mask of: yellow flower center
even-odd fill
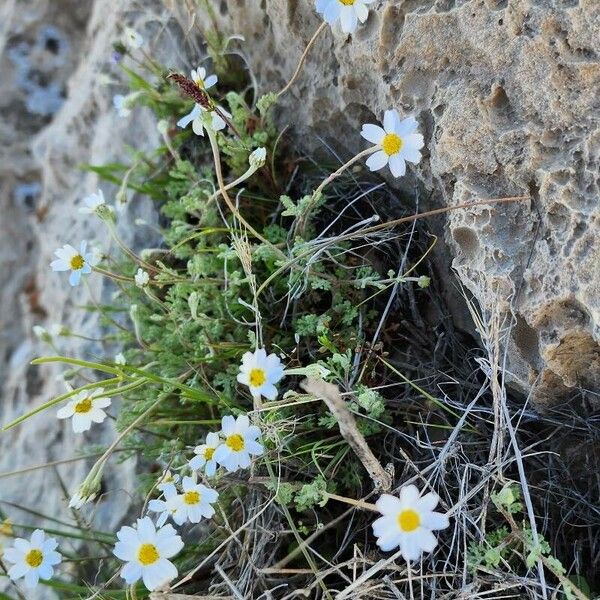
[[[383,151],[389,156],[398,153],[401,149],[403,145],[403,141],[397,134],[391,133],[384,136],[382,143]]]
[[[354,4],[355,2],[355,0],[339,0],[343,5],[350,6]]]
[[[204,452],[204,457],[206,461],[208,461],[212,460],[215,450],[215,448],[209,447],[207,447]]]
[[[148,566],[158,561],[160,557],[157,548],[153,544],[145,543],[140,546],[138,553],[138,559],[140,563],[144,566]]]
[[[185,503],[189,505],[199,504],[201,496],[199,492],[195,491],[189,491],[184,494],[183,498]]]
[[[83,257],[81,255],[77,254],[78,255],[73,256],[70,261],[70,265],[72,270],[78,270],[83,268],[85,262]]]
[[[39,567],[43,561],[43,555],[41,551],[37,549],[31,549],[25,557],[25,561],[30,567],[35,568]]]
[[[264,369],[255,368],[250,371],[249,377],[250,385],[253,387],[260,387],[266,382],[267,378]]]
[[[233,434],[228,436],[225,443],[232,450],[238,452],[244,449],[245,444],[242,436],[238,434]]]
[[[75,405],[75,412],[77,413],[84,414],[89,412],[92,408],[92,401],[89,397],[79,402]]]
[[[405,509],[398,514],[397,519],[398,524],[400,528],[403,532],[411,532],[417,529],[420,525],[420,516],[415,510],[411,509]]]
[[[194,81],[198,88],[203,89],[205,88],[205,84],[203,79],[199,77],[197,77]]]

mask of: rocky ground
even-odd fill
[[[568,401],[582,411],[598,405],[600,385],[600,4],[595,0],[386,0],[375,3],[367,24],[351,37],[326,29],[311,50],[303,74],[281,108],[304,150],[322,148],[319,136],[346,159],[361,148],[360,124],[378,121],[389,106],[419,119],[426,138],[426,157],[404,184],[407,190],[419,185],[432,208],[478,199],[522,195],[529,198],[516,204],[453,212],[434,226],[446,237],[439,268],[446,269],[449,292],[457,284],[447,265],[486,310],[499,306],[513,317],[507,368],[514,386],[542,406]],[[201,57],[199,29],[208,22],[203,12],[191,20],[188,2],[142,3],[131,1],[7,0],[0,8],[0,79],[2,83],[0,127],[0,422],[6,422],[65,390],[56,368],[30,367],[29,360],[47,351],[32,336],[32,326],[59,323],[93,339],[100,335],[96,318],[74,308],[109,292],[96,277],[74,292],[62,277],[50,276],[48,265],[57,246],[86,238],[108,250],[105,235],[76,211],[81,198],[97,189],[97,178],[77,168],[82,162],[99,164],[124,158],[123,143],[150,148],[157,142],[156,126],[142,108],[122,121],[112,107],[112,95],[124,90],[110,64],[113,43],[120,38],[124,25],[135,26],[164,65],[188,71]],[[214,1],[221,27],[246,39],[239,46],[259,83],[260,93],[281,87],[293,71],[303,50],[320,22],[311,0]],[[46,414],[0,436],[0,474],[74,456],[82,445],[104,442],[113,436],[109,428],[82,440]],[[88,464],[80,462],[30,472],[25,486],[22,477],[0,478],[0,499],[58,516],[66,509],[64,499],[52,494],[60,477],[69,488],[84,477]],[[134,219],[155,219],[150,206],[133,197],[120,227],[131,244],[149,234]],[[108,527],[119,522],[128,509],[127,495],[115,492],[96,517]],[[96,341],[59,340],[60,351],[79,356],[98,356],[106,350]],[[30,521],[28,514],[11,509],[17,520]],[[113,480],[111,489],[127,488]]]

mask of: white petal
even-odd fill
[[[239,415],[236,421],[236,431],[239,433],[244,433],[247,428],[248,428],[250,424],[249,417],[246,415]]]
[[[255,395],[261,395],[268,399],[272,401],[276,399],[278,394],[278,390],[274,385],[270,383],[265,383],[260,389],[260,394]],[[251,388],[251,391],[258,388]]]
[[[400,545],[401,541],[401,536],[398,532],[391,531],[378,538],[376,542],[380,549],[384,551],[390,551],[394,549]]]
[[[205,472],[206,476],[211,477],[215,474],[217,465],[216,466],[216,461],[212,460],[206,463]]]
[[[412,163],[417,164],[421,161],[422,155],[419,150],[408,148],[404,148],[401,153],[402,157],[407,161]]]
[[[62,259],[58,259],[51,262],[50,266],[53,271],[58,272],[66,271],[70,270],[70,263],[69,263]]]
[[[121,541],[129,545],[137,545],[138,541],[138,537],[137,532],[133,527],[127,526],[123,526],[117,533],[117,538]]]
[[[396,133],[397,126],[399,123],[399,119],[398,114],[396,110],[386,110],[384,114],[384,129],[386,133]]]
[[[430,531],[421,529],[418,534],[419,537],[418,542],[421,549],[426,552],[432,552],[437,545],[438,541],[434,534]]]
[[[212,74],[204,80],[205,89],[212,87],[217,83],[218,79],[216,75]]]
[[[52,578],[54,570],[51,564],[44,562],[37,569],[39,577],[44,580],[48,580]]]
[[[196,135],[203,136],[204,136],[204,127],[203,122],[201,117],[196,117],[192,122],[192,127],[193,131]]]
[[[39,581],[39,576],[36,570],[31,570],[25,574],[25,587],[29,589],[33,589],[38,585]]]
[[[352,6],[343,6],[341,9],[340,21],[342,30],[345,33],[352,33],[356,30],[358,23],[356,12]]]
[[[121,541],[117,541],[113,549],[113,554],[119,559],[124,561],[128,561],[135,560],[137,555],[137,545],[131,545]]]
[[[376,537],[381,537],[386,535],[390,533],[398,533],[398,529],[395,522],[395,517],[388,516],[380,517],[373,522],[372,525],[373,532]]]
[[[228,436],[235,433],[235,426],[236,422],[234,416],[228,415],[230,416],[223,416],[221,424],[222,432],[224,436]]]
[[[263,446],[257,442],[253,440],[247,440],[245,444],[246,448],[250,454],[255,455],[253,456],[258,456],[263,454],[264,450]]]
[[[415,118],[411,116],[406,118],[402,120],[397,123],[396,133],[401,137],[405,137],[408,136],[418,129],[418,123]]]
[[[418,500],[418,507],[419,511],[423,513],[433,511],[437,505],[439,501],[439,496],[433,492],[429,492],[422,497]]]
[[[400,153],[392,155],[389,159],[389,166],[393,176],[396,177],[400,177],[404,175],[406,171],[406,164],[404,159]]]
[[[354,6],[354,9],[357,16],[360,22],[363,23],[367,20],[369,11],[367,7],[363,4],[357,1]]]
[[[164,539],[157,539],[157,547],[160,553],[160,555],[166,558],[170,558],[174,556],[180,552],[184,546],[182,539],[177,535],[172,535]]]
[[[405,147],[417,150],[423,148],[424,144],[424,140],[423,135],[413,133],[408,135],[403,138],[404,139]]]
[[[72,287],[74,287],[78,285],[80,281],[81,277],[81,270],[76,270],[72,271],[69,278],[69,282]]]
[[[426,528],[432,530],[438,530],[443,529],[449,526],[449,520],[447,515],[435,512],[430,512],[423,515],[421,519],[421,525]]]
[[[419,490],[415,485],[411,484],[406,486],[402,487],[400,494],[400,499],[403,508],[409,506],[407,507],[415,506],[419,499]]]
[[[415,561],[419,559],[421,555],[421,549],[418,542],[418,536],[414,534],[410,535],[406,535],[402,536],[400,545],[402,550],[402,554],[403,558],[407,561]]]
[[[96,408],[105,408],[110,406],[111,404],[111,400],[110,398],[102,397],[95,397],[92,399],[92,403],[95,409]]]
[[[140,579],[142,575],[142,569],[140,565],[133,562],[129,562],[122,568],[121,573],[121,577],[125,580],[128,585],[130,585],[134,583]]]
[[[156,530],[154,525],[149,517],[145,517],[137,520],[137,524],[138,538],[140,542],[145,543],[151,543],[155,540],[156,534]]]
[[[152,591],[176,578],[178,574],[176,567],[172,563],[165,559],[161,559],[148,567],[142,569],[142,576],[144,584],[149,591]]]
[[[361,136],[368,141],[374,144],[380,144],[385,136],[385,132],[380,126],[372,124],[366,124],[362,126]]]
[[[196,455],[188,463],[190,468],[195,471],[201,469],[204,465],[206,461],[202,455]]]
[[[215,448],[219,445],[220,441],[218,434],[214,432],[211,432],[207,434],[206,439],[206,445],[211,446],[209,447]]]
[[[341,6],[337,0],[331,0],[325,8],[323,12],[323,16],[329,25],[333,26],[335,22],[339,19],[341,11]]]
[[[88,416],[83,414],[75,413],[73,416],[72,421],[73,431],[77,433],[81,433],[81,432],[89,430],[91,427],[91,420]]]
[[[379,170],[388,164],[388,156],[384,151],[380,150],[371,155],[367,160],[366,164],[371,171],[375,171]]]
[[[69,402],[69,404],[64,407],[63,407],[57,411],[57,418],[61,419],[70,418],[75,412],[75,402]]]
[[[11,579],[15,580],[20,578],[24,576],[30,569],[29,565],[24,562],[21,562],[14,565],[9,569],[8,574]]]
[[[201,111],[199,105],[194,105],[192,111],[183,117],[177,122],[177,126],[181,128],[185,128],[199,115]]]
[[[376,502],[376,506],[379,512],[380,512],[384,515],[396,515],[401,509],[401,504],[400,500],[396,497],[392,495],[388,494],[382,494]]]

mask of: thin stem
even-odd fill
[[[301,57],[297,67],[294,73],[291,78],[285,86],[277,94],[278,99],[287,92],[295,82],[300,73],[306,59],[309,51],[315,42],[322,31],[327,27],[327,23],[324,21],[319,27],[308,43]]]
[[[207,131],[211,145],[215,167],[215,170],[220,191],[225,201],[233,215],[246,227],[246,229],[262,242],[276,251],[280,256],[285,257],[283,253],[259,233],[242,217],[229,196],[225,187],[222,171],[220,156],[215,134],[211,129],[207,127]]]
[[[303,214],[299,219],[298,228],[301,233],[302,234],[311,212],[318,201],[325,187],[328,185],[350,167],[362,158],[379,150],[380,146],[374,146],[363,151],[357,154],[324,180],[317,188],[312,195],[310,201]]]
[[[365,502],[361,500],[357,500],[335,494],[327,492],[323,494],[329,499],[334,500],[348,504],[353,506],[357,508],[368,510],[374,512],[379,512],[375,505],[371,503]]]

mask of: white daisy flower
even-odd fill
[[[149,283],[150,279],[149,273],[140,268],[139,267],[134,277],[135,283],[136,286],[142,288],[146,287]]]
[[[163,586],[177,577],[178,573],[177,568],[168,560],[180,552],[184,545],[182,540],[171,525],[165,525],[157,530],[149,516],[137,520],[137,527],[123,526],[117,534],[118,540],[113,551],[115,556],[126,563],[121,571],[121,576],[129,586],[142,578],[144,584],[148,590],[152,591]]]
[[[26,587],[30,589],[36,587],[40,579],[47,580],[52,578],[54,571],[54,566],[60,563],[62,559],[61,555],[55,551],[58,545],[57,541],[53,538],[46,538],[44,531],[37,529],[33,533],[29,541],[22,538],[15,539],[13,546],[5,550],[3,558],[14,565],[7,571],[9,576],[13,581],[24,577]]]
[[[86,254],[87,242],[81,241],[79,252],[70,245],[66,244],[61,248],[57,249],[54,254],[59,258],[49,263],[53,271],[71,271],[69,282],[71,286],[78,286],[82,274],[89,274],[93,266],[98,263],[97,256],[92,252]]]
[[[78,394],[64,407],[58,410],[57,415],[58,419],[63,419],[72,418],[72,424],[74,432],[81,432],[90,430],[92,423],[101,423],[105,420],[107,415],[103,409],[111,405],[110,398],[102,396],[103,388],[99,388],[91,392],[87,391],[83,391]]]
[[[79,208],[79,212],[83,214],[90,214],[95,213],[97,208],[101,206],[105,205],[105,201],[104,196],[102,190],[99,189],[97,193],[90,194],[83,199],[83,204],[86,205]]]
[[[207,77],[206,70],[202,67],[200,67],[196,70],[191,70],[191,78],[194,83],[201,89],[206,90],[214,86],[218,82],[218,78],[216,75],[212,74]]]
[[[138,49],[143,45],[144,41],[143,37],[136,31],[130,27],[126,27],[124,31],[124,40],[127,45],[133,49]]]
[[[218,433],[211,432],[207,434],[205,443],[197,446],[193,449],[196,456],[189,461],[189,465],[192,470],[197,471],[204,467],[205,476],[212,476],[216,473],[217,464],[214,458],[215,451],[221,443]]]
[[[216,513],[212,505],[217,501],[219,496],[218,492],[200,483],[196,483],[195,479],[191,477],[184,477],[182,481],[182,493],[180,496],[180,507],[175,516],[175,520],[179,519],[188,520],[192,523],[197,523],[203,518],[211,518]]]
[[[359,20],[362,24],[367,20],[369,10],[367,6],[376,0],[316,0],[316,9],[323,17],[328,24],[332,27],[339,19],[341,28],[344,33],[353,33],[357,28]]]
[[[431,552],[437,544],[437,540],[432,531],[446,528],[449,524],[448,516],[433,511],[439,500],[438,496],[430,492],[421,498],[417,486],[409,485],[402,488],[400,492],[400,498],[387,494],[382,494],[376,503],[376,507],[383,516],[377,519],[372,525],[374,534],[377,538],[377,544],[382,550],[387,551],[400,547],[404,559],[408,561],[417,561],[423,552]]]
[[[222,418],[222,428],[220,432],[224,439],[224,442],[218,446],[213,455],[215,461],[221,465],[229,472],[233,472],[241,468],[246,468],[250,466],[251,462],[250,455],[258,456],[263,454],[264,448],[257,440],[260,434],[260,428],[254,425],[250,425],[249,419],[247,415],[241,415],[236,419],[232,416],[226,416]]]
[[[270,400],[274,400],[277,396],[278,392],[275,386],[284,376],[284,368],[279,357],[275,354],[271,354],[267,356],[266,350],[262,348],[253,352],[246,352],[243,356],[240,368],[240,372],[237,376],[237,381],[242,384],[248,386],[253,397],[259,398],[263,396]]]
[[[181,128],[185,128],[192,122],[192,128],[195,134],[200,136],[204,136],[204,128],[208,126],[214,131],[218,131],[224,129],[227,125],[224,119],[214,110],[209,111],[200,105],[197,103],[189,114],[183,117],[177,122],[177,126]],[[218,107],[221,113],[223,113],[227,118],[231,118],[231,114],[221,107]]]
[[[404,175],[406,170],[406,161],[416,164],[420,162],[421,158],[420,150],[424,144],[423,135],[416,133],[419,123],[412,117],[401,120],[397,110],[386,110],[384,116],[384,128],[371,124],[363,125],[361,133],[363,138],[377,145],[380,149],[370,156],[366,163],[372,172],[378,170],[389,164],[390,169],[394,177],[400,177]]]
[[[180,507],[179,495],[174,485],[172,485],[164,488],[164,500],[160,499],[151,499],[148,505],[148,510],[161,514],[160,515],[156,523],[159,528],[164,525],[169,517],[172,517],[175,521],[174,517]]]
[[[176,492],[176,485],[181,479],[180,475],[176,473],[173,473],[169,470],[165,470],[162,474],[158,484],[157,489],[166,494],[166,490],[171,489]]]

